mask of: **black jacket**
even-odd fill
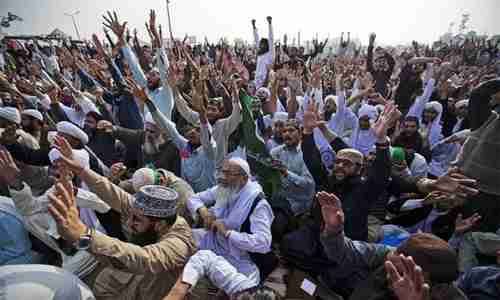
[[[354,240],[366,241],[368,236],[368,213],[373,203],[381,196],[388,186],[391,166],[389,150],[377,148],[376,157],[368,172],[367,178],[363,179],[359,176],[349,178],[341,182],[337,182],[333,177],[329,177],[321,162],[320,155],[314,141],[313,134],[304,136],[302,143],[302,149],[304,161],[308,168],[314,179],[318,190],[321,190],[336,194],[340,199],[342,203],[345,216],[345,232],[348,237]],[[332,143],[333,150],[338,151],[348,146],[339,138],[336,138]],[[320,207],[315,201],[313,205],[313,212],[314,220],[322,222]]]

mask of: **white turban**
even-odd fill
[[[270,97],[271,95],[271,93],[269,89],[265,87],[261,87],[257,90],[256,95],[265,95],[266,99]]]
[[[75,125],[71,123],[66,121],[62,121],[62,122],[57,123],[56,128],[59,133],[64,133],[77,139],[85,146],[88,142],[88,136],[85,132]]]
[[[441,114],[443,110],[442,104],[436,101],[434,101],[427,103],[425,106],[425,110],[429,110],[431,109],[438,113],[439,114]]]
[[[132,182],[133,188],[135,192],[138,192],[141,187],[148,185],[155,185],[157,184],[156,180],[157,176],[157,173],[153,170],[149,168],[141,168],[134,172],[134,173],[131,180]]]
[[[19,112],[17,108],[11,107],[1,107],[0,110],[0,117],[18,125],[21,124],[21,117]]]
[[[233,157],[233,158],[228,159],[228,162],[234,163],[238,165],[245,173],[248,177],[251,177],[251,174],[249,165],[247,161],[241,158],[237,157]]]
[[[469,104],[469,100],[467,99],[463,99],[465,100],[461,100],[455,103],[455,108],[458,109],[462,108],[463,107],[467,107]]]
[[[88,152],[86,150],[82,149],[80,150],[74,149],[72,150],[73,154],[73,158],[79,163],[79,165],[85,168],[89,168],[90,166],[90,160]],[[61,158],[61,154],[59,150],[55,148],[51,149],[48,155],[49,159],[52,164],[57,160]]]
[[[26,115],[34,118],[42,122],[43,122],[43,116],[38,110],[32,109],[25,109],[27,110],[23,110],[22,115]]]

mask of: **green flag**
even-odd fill
[[[246,149],[247,155],[247,160],[251,169],[252,173],[256,176],[257,180],[262,186],[268,200],[272,199],[272,196],[279,190],[281,180],[279,171],[272,166],[272,158],[267,150],[265,142],[256,132],[256,125],[251,110],[253,98],[245,93],[240,93],[240,101],[242,108],[242,123],[243,143]]]

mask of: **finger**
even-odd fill
[[[422,291],[423,299],[429,299],[430,297],[430,286],[426,283],[422,285]],[[423,278],[423,275],[422,276]]]
[[[59,183],[57,184],[56,185],[56,189],[59,194],[64,202],[64,203],[68,209],[73,205],[73,199],[72,195],[73,191],[68,191],[69,185],[69,183],[67,188],[63,183]]]
[[[49,194],[48,197],[50,201],[50,205],[61,215],[63,219],[66,219],[68,211],[68,209],[62,200],[59,198],[62,198],[53,194]]]
[[[103,19],[108,23],[111,24],[112,23],[110,19],[105,15],[102,15]]]
[[[398,272],[401,276],[404,276],[406,268],[402,260],[402,259],[401,255],[394,254],[396,255],[392,255],[390,260],[394,265],[396,268]]]
[[[107,11],[107,14],[111,24],[115,21],[113,18],[113,16],[110,11]]]
[[[458,189],[459,193],[462,194],[461,197],[466,198],[470,195],[474,195],[478,193],[479,191],[480,190],[471,187],[460,185]]]
[[[396,282],[400,280],[401,278],[400,274],[399,274],[397,269],[394,264],[391,261],[387,260],[384,265],[387,275],[388,278],[391,284]]]
[[[477,186],[477,181],[473,179],[455,179],[452,175],[453,180],[454,180],[459,184],[465,186],[473,187]]]
[[[8,165],[7,162],[6,158],[5,151],[0,151],[0,165],[2,168],[7,166]]]
[[[52,216],[58,225],[59,224],[63,224],[66,222],[66,218],[51,204],[48,206],[48,210],[49,212]]]
[[[8,165],[12,165],[15,164],[14,160],[12,156],[9,151],[4,151],[4,158],[6,162]]]
[[[410,256],[411,257],[406,257],[403,259],[403,263],[404,263],[406,267],[407,273],[412,282],[416,282],[416,268],[417,266],[414,261],[412,257]]]

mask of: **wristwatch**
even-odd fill
[[[77,250],[88,250],[90,247],[92,239],[92,232],[90,228],[87,228],[87,230],[85,234],[81,235],[74,245]]]

